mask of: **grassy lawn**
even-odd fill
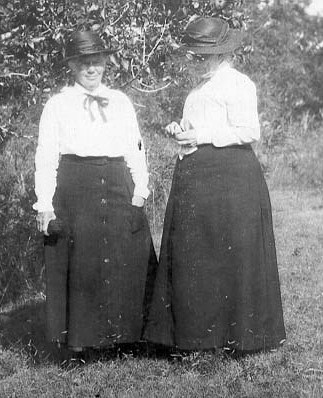
[[[283,348],[276,352],[256,355],[237,360],[228,359],[222,354],[192,354],[186,358],[172,360],[127,354],[120,358],[107,357],[82,363],[70,360],[61,365],[56,353],[49,348],[44,341],[44,327],[43,318],[44,304],[41,297],[10,307],[3,308],[0,314],[0,397],[43,397],[127,397],[131,398],[140,397],[221,397],[252,397],[257,398],[270,397],[323,397],[323,200],[321,195],[309,192],[272,191],[273,212],[286,327],[288,338]]]

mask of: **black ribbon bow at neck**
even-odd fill
[[[92,123],[95,119],[95,117],[92,111],[91,106],[93,102],[97,102],[99,112],[101,117],[105,124],[108,121],[104,112],[104,108],[109,105],[109,100],[108,98],[96,95],[85,93],[85,97],[83,105],[84,105],[84,109],[88,110]]]

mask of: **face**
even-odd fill
[[[209,56],[208,55],[204,55],[196,54],[190,51],[189,50],[186,54],[186,59],[187,61],[186,66],[188,70],[189,73],[194,74],[200,76],[207,72],[207,68]]]
[[[69,62],[69,66],[73,72],[76,82],[82,86],[89,91],[95,90],[100,84],[102,80],[103,74],[105,69],[106,57],[101,54],[91,55],[83,56]]]
[[[194,71],[197,75],[202,76],[213,72],[217,70],[217,69],[224,60],[228,61],[231,59],[229,55],[225,56],[222,54],[208,54],[204,55],[196,54],[189,52],[187,52],[186,57],[189,61],[187,65],[189,71]]]
[[[191,51],[187,51],[186,56],[186,58],[190,61],[192,61],[196,63],[204,62],[206,58],[206,56],[204,55],[194,53]]]

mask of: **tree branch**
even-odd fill
[[[12,76],[16,76],[29,77],[30,75],[30,73],[27,74],[19,73],[12,72],[7,74],[1,75],[0,74],[0,78],[11,78]]]
[[[166,20],[163,26],[161,34],[155,45],[148,55],[147,58],[146,62],[144,63],[147,63],[152,55],[153,55],[154,52],[159,45],[164,35],[166,28],[166,24],[167,26]]]
[[[169,81],[165,86],[157,88],[158,89],[142,89],[138,87],[131,85],[131,88],[142,93],[155,93],[163,90],[169,87],[172,83],[172,81]]]
[[[129,4],[127,3],[120,9],[124,8],[123,12],[120,15],[117,19],[110,24],[110,26],[112,26],[116,24],[119,20],[121,20],[125,13],[127,12],[129,8]]]

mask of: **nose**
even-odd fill
[[[94,67],[93,63],[91,63],[89,64],[87,69],[88,73],[94,73],[95,71],[95,65]]]

